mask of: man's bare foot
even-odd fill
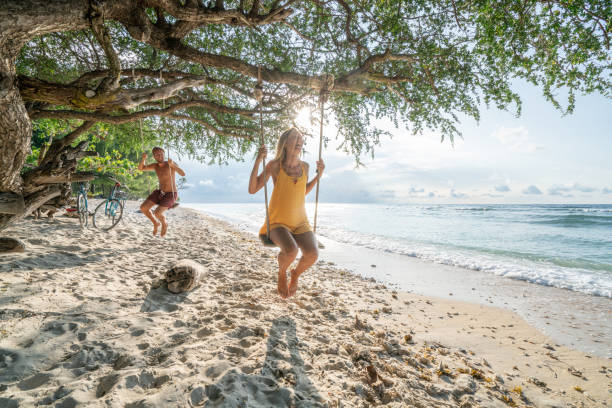
[[[287,282],[286,273],[284,272],[280,272],[279,270],[278,276],[278,280],[277,289],[280,296],[284,299],[288,297],[288,293]]]
[[[159,223],[154,223],[153,235],[156,236],[158,229],[161,224]]]
[[[291,278],[290,282],[288,286],[288,295],[289,297],[293,296],[297,292],[299,275],[295,273],[295,270],[292,270],[290,274]]]
[[[168,225],[166,222],[162,222],[161,225],[161,229],[160,236],[163,237],[165,236],[167,231]]]

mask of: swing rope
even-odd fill
[[[319,97],[320,113],[320,131],[319,148],[318,161],[322,161],[323,134],[324,106],[329,96],[331,88],[333,87],[334,81],[334,76],[329,73],[326,77],[326,82],[323,88],[321,89]],[[313,231],[316,235],[317,225],[318,206],[319,198],[320,178],[318,176],[317,181],[316,188],[315,209],[313,227]],[[318,174],[318,168],[317,171]]]
[[[139,134],[140,134],[142,150],[144,151],[145,149],[144,139],[143,135],[142,126],[142,118],[139,118]],[[151,189],[150,178],[145,172],[145,176],[147,180],[148,194],[149,196],[151,193]]]
[[[260,148],[265,146],[263,131],[263,115],[262,111],[263,93],[263,89],[261,75],[261,66],[258,66],[258,81],[255,87],[254,92],[254,98],[258,101],[259,107],[260,129]],[[264,183],[265,211],[266,209],[266,236],[265,240],[264,245],[274,245],[270,238],[270,227],[269,212],[268,201],[266,173],[266,161],[264,156],[262,161],[263,167],[263,171],[262,171]]]
[[[170,166],[169,159],[170,161],[170,153],[169,142],[166,138],[165,142],[167,151],[167,160],[166,160],[170,177],[172,192],[172,196],[174,199],[175,191],[175,181],[173,176],[173,172]],[[168,136],[167,135],[167,124],[165,116],[162,117],[163,123],[164,135]],[[162,100],[162,111],[165,110],[165,97]],[[160,84],[163,80],[162,73],[162,69],[160,67]],[[160,187],[160,192],[161,190],[161,184]]]

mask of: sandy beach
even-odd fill
[[[320,261],[302,276],[297,296],[285,302],[276,293],[276,250],[262,247],[256,238],[218,220],[181,207],[169,212],[170,230],[165,238],[151,236],[152,226],[131,202],[120,225],[106,234],[91,227],[81,230],[76,219],[59,215],[54,219],[26,219],[2,233],[26,242],[27,251],[0,257],[0,407],[54,406],[59,407],[364,407],[375,406],[402,407],[606,407],[612,405],[612,361],[557,344],[514,313],[496,307],[405,293],[348,272],[342,266]],[[206,278],[193,291],[177,295],[168,292],[162,279],[166,271],[179,259],[191,259],[205,266]]]

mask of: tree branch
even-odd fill
[[[107,27],[105,26],[103,18],[99,15],[91,16],[91,27],[107,58],[109,69],[109,75],[103,80],[98,88],[99,92],[104,93],[118,88],[121,71],[121,64],[118,56],[113,47]]]
[[[167,116],[172,119],[181,120],[186,120],[194,122],[199,124],[218,135],[223,136],[235,138],[235,137],[249,139],[247,140],[252,140],[253,136],[248,135],[244,135],[228,132],[225,131],[214,126],[206,121],[202,119],[192,117],[187,115],[172,114]]]
[[[242,109],[224,106],[213,102],[201,100],[194,100],[190,101],[180,102],[162,109],[149,109],[123,115],[111,115],[103,113],[60,110],[43,110],[34,112],[29,116],[33,119],[49,118],[54,119],[77,119],[89,121],[119,124],[126,123],[151,116],[169,116],[177,110],[192,107],[202,107],[212,111],[229,114],[236,114],[250,119],[254,115],[260,111],[256,110]],[[266,110],[262,112],[265,114],[276,114],[282,111],[278,109],[276,110]]]

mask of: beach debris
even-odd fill
[[[437,376],[442,376],[444,375],[448,377],[454,378],[457,376],[442,362],[440,362],[436,371]]]
[[[530,382],[537,386],[542,388],[546,388],[547,386],[548,385],[544,382],[534,377],[529,377],[528,380]]]
[[[188,291],[192,289],[203,279],[206,274],[204,266],[190,259],[184,259],[178,261],[175,265],[166,272],[166,280],[169,292],[176,293],[174,294]]]
[[[578,386],[574,386],[573,389],[577,391],[577,392],[584,393],[585,390],[581,388],[581,387],[577,385]]]
[[[424,365],[429,365],[430,361],[429,359],[428,359],[424,356],[420,356],[418,360],[419,362],[420,363]]]
[[[370,331],[372,330],[372,327],[368,324],[367,320],[363,319],[363,320],[359,318],[359,315],[356,315],[355,318],[355,328],[359,330]]]
[[[547,352],[546,355],[555,360],[559,361],[559,358],[554,355],[550,352]]]
[[[411,334],[408,334],[404,335],[404,341],[407,343],[411,343],[413,339],[413,336]]]
[[[482,359],[482,364],[483,364],[488,367],[490,368],[491,367],[487,360],[483,358]]]
[[[364,361],[368,363],[372,363],[372,357],[369,351],[364,349],[354,352],[351,357],[351,358],[354,364],[356,364],[360,361]]]
[[[373,268],[376,268],[377,267],[376,264],[371,264],[372,269]]]
[[[515,401],[513,400],[511,396],[504,394],[502,396],[502,400],[508,405],[512,407],[516,407],[517,405]]]
[[[368,383],[371,384],[377,382],[378,378],[378,374],[376,368],[372,365],[367,365],[366,368],[367,375],[366,378]]]
[[[568,372],[573,375],[578,377],[582,377],[582,372],[573,367],[568,367]]]

